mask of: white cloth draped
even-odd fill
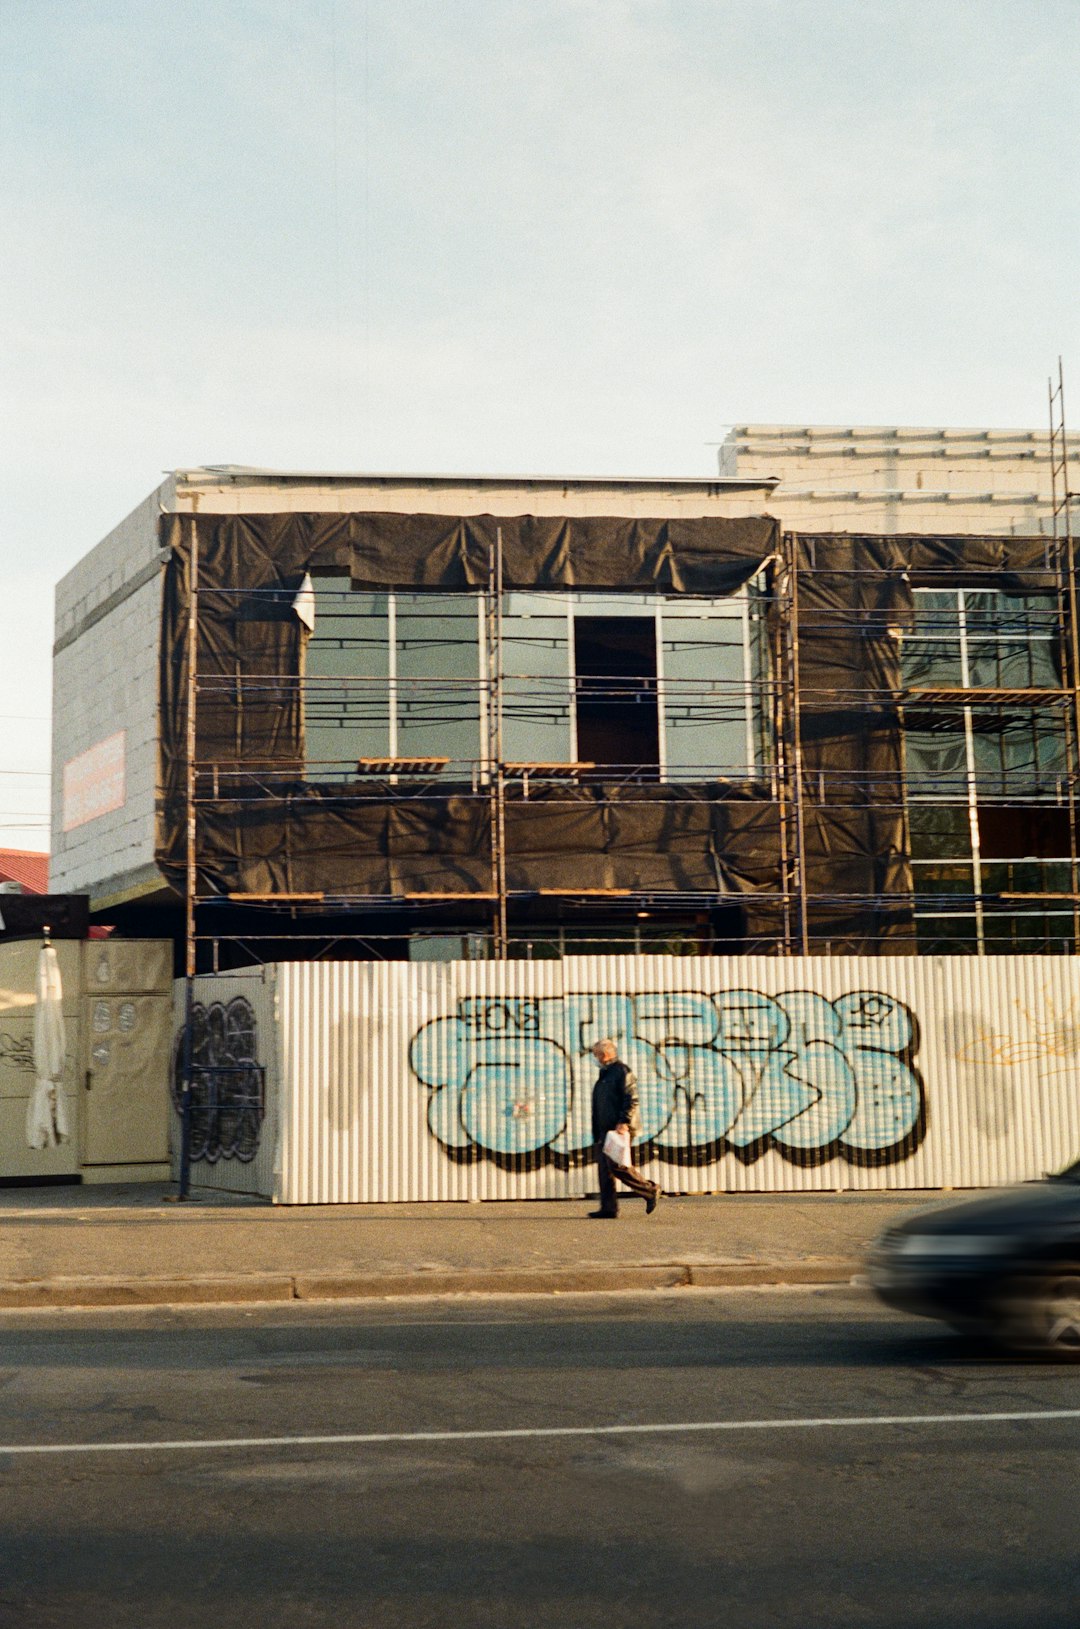
[[[27,1105],[26,1134],[28,1145],[36,1149],[52,1147],[69,1138],[70,1130],[61,1082],[66,1052],[66,1036],[62,1010],[63,993],[58,960],[54,947],[47,943],[42,946],[38,961],[34,1018],[33,1051],[36,1085]]]

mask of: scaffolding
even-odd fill
[[[191,1051],[196,974],[293,955],[403,956],[415,948],[500,959],[624,948],[763,951],[802,956],[851,949],[851,917],[864,913],[863,942],[897,950],[1080,951],[1080,849],[1077,838],[1080,642],[1063,373],[1048,384],[1052,532],[1013,570],[1004,557],[1016,540],[816,537],[784,532],[756,575],[726,601],[637,590],[506,592],[502,526],[494,527],[482,584],[435,596],[310,585],[316,628],[305,649],[324,656],[287,672],[226,670],[200,659],[203,619],[240,614],[262,592],[284,616],[281,590],[201,581],[198,525],[188,520],[183,763],[185,1035],[182,1066],[186,1129],[198,1067]],[[352,818],[375,820],[383,808],[454,818],[487,845],[486,873],[470,870],[427,887],[422,870],[409,887],[280,886],[223,887],[206,858],[205,826],[223,808],[275,817],[298,803],[300,785]],[[527,815],[657,817],[692,806],[763,811],[772,858],[738,891],[724,876],[639,874],[629,884],[588,875],[589,851],[540,884],[522,879],[514,835]],[[200,732],[203,709],[242,704],[297,719],[302,752],[258,760],[218,739],[208,752]],[[603,632],[625,607],[652,628],[653,666],[585,670],[580,623]],[[596,719],[625,734],[624,753],[596,751]],[[656,746],[633,756],[650,729]],[[752,904],[756,927],[738,927]],[[860,864],[844,867],[846,843]]]
[[[721,800],[751,792],[776,810],[778,853],[774,886],[756,889],[755,902],[775,908],[768,940],[747,947],[802,954],[833,948],[819,917],[867,903],[867,893],[820,886],[821,856],[808,854],[808,832],[866,809],[902,821],[906,853],[923,866],[913,811],[963,809],[970,835],[971,889],[909,888],[916,917],[938,905],[944,915],[970,916],[974,949],[983,949],[988,915],[1057,901],[1077,916],[1076,741],[1080,711],[1071,526],[1064,484],[1068,454],[1061,413],[1052,433],[1056,528],[1032,594],[991,603],[989,586],[1001,570],[966,571],[961,589],[954,566],[922,568],[906,619],[859,588],[874,573],[860,564],[823,571],[814,539],[787,534],[743,606],[742,640],[756,652],[753,668],[723,680],[656,673],[634,680],[508,673],[500,529],[494,537],[485,588],[474,596],[480,631],[441,636],[478,652],[476,678],[453,672],[362,674],[262,674],[252,680],[204,673],[188,662],[185,785],[185,972],[220,966],[220,945],[235,938],[258,960],[260,943],[350,941],[394,955],[424,910],[442,935],[483,937],[483,952],[503,959],[543,940],[521,913],[540,899],[591,914],[596,938],[604,941],[613,922],[681,912],[688,920],[743,902],[721,887],[596,886],[589,880],[533,889],[513,881],[506,812],[542,795],[549,806],[578,805],[593,787],[643,808],[663,801],[663,788],[699,783]],[[218,888],[209,883],[199,852],[205,813],[225,799],[272,808],[292,796],[298,772],[329,787],[344,806],[461,800],[485,816],[490,859],[487,885],[400,892]],[[507,713],[521,734],[522,719],[572,720],[586,703],[611,710],[637,703],[654,711],[672,742],[683,725],[754,737],[745,762],[679,764],[661,747],[654,762],[596,763],[573,750],[545,759],[506,755]],[[199,700],[242,686],[254,706],[295,706],[343,735],[386,725],[387,751],[281,765],[197,758]],[[1068,865],[1068,886],[985,888],[985,871],[1003,858],[980,841],[979,810],[1012,803],[1055,811],[1065,848],[1049,859]],[[821,722],[842,708],[870,738],[896,718],[905,762],[833,761],[820,748]],[[907,672],[883,674],[875,684],[853,663],[850,674],[804,670],[803,647],[859,650],[892,641],[904,653]],[[475,730],[481,749],[472,762],[437,754],[440,716],[456,712]],[[245,588],[200,588],[197,538],[192,531],[188,647],[196,650],[205,594],[244,596]],[[346,668],[350,646],[371,644],[372,595],[347,614],[359,630],[337,641]],[[221,927],[225,907],[276,913],[272,924]],[[306,931],[316,917],[379,917],[378,925]],[[1038,651],[1020,682],[1008,670],[1024,649]],[[390,595],[389,653],[398,648]],[[993,741],[1003,743],[999,772],[991,767]],[[817,590],[826,574],[833,585],[833,604]],[[403,750],[426,733],[428,752]],[[1080,945],[1080,922],[1070,925],[1071,949]]]
[[[239,959],[267,959],[288,941],[302,954],[401,955],[415,935],[454,940],[484,956],[545,955],[569,946],[660,943],[667,924],[695,951],[715,943],[717,910],[734,920],[752,893],[763,927],[743,948],[800,956],[845,947],[838,920],[865,905],[873,889],[830,880],[827,828],[871,814],[898,823],[913,929],[937,913],[944,943],[983,953],[1004,917],[1068,912],[1070,951],[1080,948],[1077,788],[1080,680],[1064,381],[1049,385],[1052,525],[1042,564],[1025,572],[1029,592],[1004,594],[998,557],[963,567],[948,559],[905,573],[896,550],[880,559],[824,552],[823,540],[786,532],[724,627],[740,630],[743,666],[709,674],[707,639],[696,663],[679,650],[679,617],[716,611],[691,595],[654,597],[656,668],[634,680],[577,673],[571,595],[550,590],[539,621],[567,616],[567,632],[547,634],[547,662],[521,672],[521,633],[503,582],[503,528],[494,529],[483,585],[441,596],[443,626],[414,672],[400,661],[423,618],[414,597],[337,590],[335,670],[239,675],[199,669],[200,623],[209,599],[252,599],[245,583],[200,583],[199,528],[189,524],[184,802],[186,979]],[[300,781],[322,785],[341,808],[452,805],[484,823],[489,859],[485,880],[427,889],[217,886],[204,862],[204,823],[219,805],[287,809]],[[610,885],[585,874],[539,887],[520,885],[508,830],[529,802],[573,812],[593,797],[661,808],[674,788],[696,786],[715,801],[751,798],[774,812],[777,856],[770,881],[740,894],[723,885]],[[242,691],[247,707],[293,711],[319,742],[337,732],[343,748],[299,761],[254,760],[200,747],[200,709]],[[650,761],[599,762],[579,745],[577,722],[589,707],[613,717],[631,704],[656,721],[656,750]],[[1009,855],[1007,836],[987,843],[987,810],[1001,829],[1009,801],[1046,814],[1060,852]],[[822,741],[841,713],[868,745],[843,760]],[[699,748],[709,729],[728,743],[744,729],[748,749],[709,761]],[[559,744],[559,750],[525,756],[522,739]],[[891,731],[899,742],[899,761],[874,743]],[[949,826],[958,853],[940,836],[934,853],[927,832]],[[456,740],[470,731],[478,747],[470,762]],[[678,762],[679,736],[692,743],[691,762]],[[1018,677],[1022,648],[1039,652]],[[877,901],[903,890],[881,880]],[[600,595],[608,612],[620,593]]]

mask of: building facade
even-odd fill
[[[570,953],[769,954],[1056,953],[1077,948],[1075,606],[1064,551],[1019,476],[1039,463],[1035,433],[799,431],[739,429],[718,481],[321,477],[227,469],[177,472],[62,582],[57,595],[52,888],[90,893],[97,915],[182,938],[191,876],[201,968],[316,954],[415,960],[551,959]],[[830,508],[807,495],[864,458],[877,474]]]

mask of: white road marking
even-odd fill
[[[138,1442],[92,1442],[49,1444],[0,1444],[0,1456],[100,1453],[104,1454],[332,1446],[372,1446],[394,1444],[463,1443],[485,1441],[761,1431],[799,1431],[835,1428],[857,1429],[904,1426],[927,1426],[1080,1420],[1080,1408],[969,1413],[737,1420],[584,1426],[275,1436],[213,1439],[185,1439]]]

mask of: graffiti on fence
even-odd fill
[[[880,992],[858,989],[831,1001],[812,991],[794,990],[773,996],[746,989],[710,994],[696,991],[568,995],[554,998],[470,997],[459,999],[455,1013],[429,1021],[412,1036],[408,1058],[413,1075],[429,1091],[428,1127],[448,1154],[459,1160],[486,1158],[507,1169],[531,1169],[548,1162],[566,1169],[588,1157],[591,1146],[590,1103],[595,1070],[590,1048],[609,1035],[638,1079],[642,1118],[641,1155],[693,1166],[710,1163],[728,1153],[748,1165],[772,1148],[797,1166],[820,1165],[838,1156],[855,1166],[881,1166],[903,1162],[920,1145],[926,1130],[925,1090],[916,1065],[919,1042],[917,1018],[903,1002]]]
[[[32,1034],[18,1036],[5,1032],[0,1032],[0,1062],[16,1070],[29,1074],[34,1074],[33,1047]]]
[[[192,1056],[191,1160],[213,1163],[223,1158],[249,1162],[256,1156],[265,1108],[264,1072],[258,1062],[256,1018],[250,1003],[241,996],[227,1002],[195,1003],[192,1013]],[[181,1112],[184,1054],[184,1031],[181,1026],[175,1038],[172,1085],[173,1105]]]

